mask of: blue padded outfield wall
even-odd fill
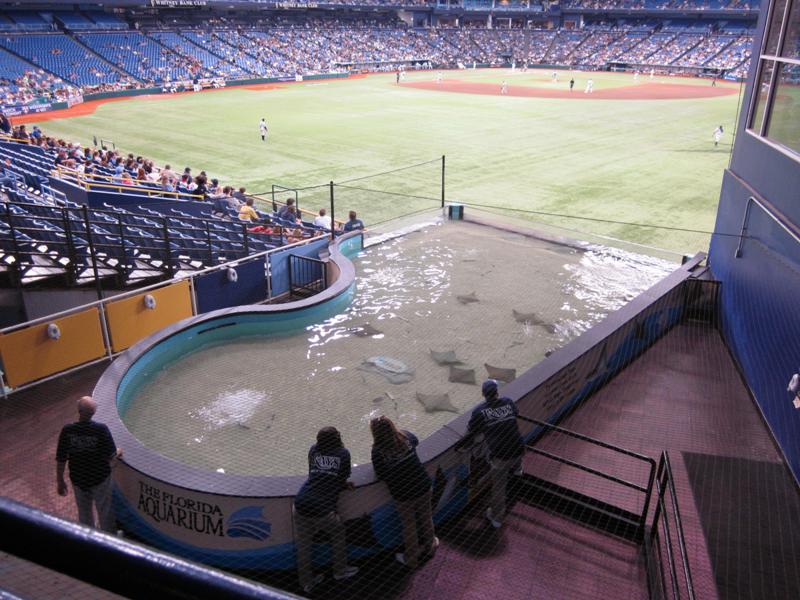
[[[721,303],[723,335],[742,368],[747,381],[796,478],[800,480],[800,410],[794,408],[787,386],[792,374],[800,370],[800,245],[757,205],[752,205],[747,232],[740,258],[735,257],[739,236],[749,196],[758,197],[790,229],[800,235],[800,156],[791,157],[745,131],[753,90],[752,86],[761,39],[754,42],[754,58],[738,125],[731,165],[724,177],[714,236],[711,243],[709,260],[713,273],[721,282]],[[768,3],[762,3],[759,25],[766,19]]]

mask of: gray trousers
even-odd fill
[[[490,462],[491,466],[490,474],[491,482],[491,488],[489,504],[492,510],[492,515],[495,520],[502,522],[506,514],[506,505],[508,474],[511,469],[515,467],[521,461],[521,457],[514,457],[516,458],[506,459],[492,458]]]
[[[295,542],[297,553],[298,576],[301,587],[305,587],[313,581],[313,541],[316,534],[322,532],[330,536],[333,556],[333,575],[342,574],[347,566],[347,556],[345,528],[338,514],[333,512],[321,517],[306,517],[294,511],[295,531]]]
[[[403,527],[404,551],[407,565],[412,569],[417,567],[421,547],[423,552],[428,552],[431,548],[434,536],[434,527],[432,519],[432,511],[431,500],[432,492],[430,488],[426,493],[417,498],[403,502],[396,502],[396,508]]]
[[[93,505],[97,510],[99,528],[104,532],[115,533],[115,517],[112,505],[112,498],[113,482],[110,474],[104,481],[88,489],[81,488],[73,484],[73,489],[78,511],[79,522],[90,527],[95,527]]]

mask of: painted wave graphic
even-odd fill
[[[226,533],[228,537],[241,538],[249,538],[261,541],[265,540],[271,535],[271,524],[263,518],[263,507],[257,506],[243,508],[233,513],[228,520],[228,527]]]

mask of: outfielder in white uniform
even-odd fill
[[[507,87],[508,89],[507,82],[505,81],[503,81],[501,85],[500,95],[507,95]]]
[[[264,118],[263,117],[259,123],[259,128],[262,141],[266,141],[266,139],[268,131],[266,122]]]
[[[593,93],[593,81],[594,80],[590,79],[587,82],[586,87],[584,91],[584,93]]]
[[[721,124],[719,127],[714,130],[713,135],[714,142],[714,146],[717,147],[724,133],[723,127]]]

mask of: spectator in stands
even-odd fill
[[[314,537],[319,531],[330,535],[332,547],[334,580],[349,579],[359,571],[357,567],[347,565],[347,553],[345,529],[337,512],[337,505],[340,492],[355,487],[348,481],[351,471],[351,459],[349,451],[343,445],[340,434],[334,427],[324,427],[317,433],[317,443],[312,445],[308,453],[309,476],[294,499],[295,539],[299,580],[304,593],[310,593],[324,578],[322,574],[313,575],[312,554]]]
[[[205,197],[208,191],[207,184],[207,178],[205,172],[201,172],[195,179],[196,188],[194,193]]]
[[[171,166],[167,163],[158,176],[158,180],[161,185],[163,190],[166,191],[171,192],[175,191],[175,185],[176,177],[175,173],[171,170]]]
[[[0,132],[7,135],[11,134],[12,130],[12,125],[10,121],[6,115],[0,112]]]
[[[214,178],[211,181],[211,185],[209,185],[206,194],[207,198],[213,199],[220,195],[222,191],[219,187],[219,183],[218,179]]]
[[[395,554],[396,560],[414,570],[418,566],[420,558],[433,553],[440,543],[434,533],[431,502],[431,481],[416,452],[418,438],[408,431],[400,431],[389,418],[383,416],[371,420],[370,427],[373,438],[371,457],[375,473],[378,479],[385,482],[393,499],[403,527],[404,552]]]
[[[277,216],[281,219],[294,222],[294,215],[289,215],[289,211],[294,211],[294,198],[288,198],[285,204],[279,211]]]
[[[29,139],[29,135],[24,124],[23,124],[13,130],[12,137],[21,142],[27,142]]]
[[[112,178],[112,183],[122,183],[124,176],[124,167],[121,165],[117,165],[115,168],[114,174]]]
[[[246,200],[246,188],[241,186],[237,192],[233,192],[232,196],[237,200],[239,205],[243,204]]]
[[[259,216],[254,207],[253,206],[254,202],[254,198],[247,198],[247,199],[244,205],[240,207],[239,212],[239,219],[243,221],[252,222],[256,222],[259,220]]]
[[[501,527],[506,513],[506,492],[509,471],[513,469],[517,472],[520,468],[524,446],[516,420],[518,412],[516,405],[511,399],[499,396],[497,380],[487,379],[482,386],[484,401],[473,410],[468,426],[469,433],[474,435],[483,434],[489,451],[491,486],[490,504],[484,515],[495,530]]]
[[[122,450],[116,447],[112,436],[107,426],[92,420],[96,409],[96,403],[90,396],[84,396],[78,400],[79,420],[62,428],[58,441],[56,456],[57,464],[57,491],[60,496],[66,496],[68,488],[64,476],[67,464],[69,464],[69,475],[73,488],[80,522],[91,527],[95,526],[93,505],[96,507],[100,529],[107,532],[115,532],[115,519],[112,506],[112,489],[111,470],[117,459],[122,456]]]
[[[356,211],[349,211],[349,220],[342,226],[342,231],[346,233],[351,231],[362,230],[364,229],[364,224],[359,218],[358,220]]]
[[[0,184],[4,187],[13,187],[15,182],[15,178],[13,174],[12,166],[10,158],[5,158],[1,164],[0,162]]]
[[[321,208],[318,215],[313,222],[314,225],[329,230],[331,227],[331,218],[326,215],[326,208]]]

